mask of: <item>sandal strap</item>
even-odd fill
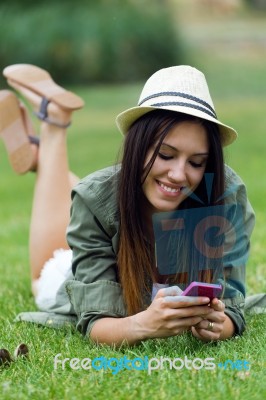
[[[71,120],[69,123],[63,124],[54,120],[50,119],[48,116],[48,111],[47,109],[48,105],[50,102],[51,101],[44,97],[43,97],[41,102],[40,109],[38,112],[34,112],[34,113],[39,119],[48,123],[49,124],[54,125],[61,128],[66,128],[70,126],[71,124]]]
[[[40,144],[40,140],[39,137],[30,135],[27,137],[29,138],[29,142],[32,144],[35,144],[38,148]]]

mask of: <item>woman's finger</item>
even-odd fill
[[[216,298],[215,298],[211,300],[210,306],[211,308],[216,311],[224,311],[225,307],[225,304],[220,300]]]

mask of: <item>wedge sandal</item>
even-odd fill
[[[34,153],[33,153],[31,145],[32,139],[28,136],[25,124],[26,117],[25,108],[22,112],[19,101],[14,93],[8,90],[2,90],[0,93],[0,136],[3,141],[7,151],[10,163],[15,172],[19,174],[23,174],[29,171],[34,167],[35,161]],[[26,121],[29,125],[29,120]]]
[[[6,67],[3,71],[3,74],[7,79],[11,87],[13,82],[32,91],[49,102],[53,102],[65,110],[73,111],[81,108],[84,106],[84,102],[80,97],[56,84],[48,72],[41,68],[30,64],[17,64]]]

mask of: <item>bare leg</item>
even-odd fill
[[[45,122],[42,122],[40,132],[40,144],[38,154],[37,172],[33,200],[29,244],[32,287],[32,291],[36,296],[36,282],[45,263],[52,257],[55,250],[60,248],[69,249],[66,239],[66,229],[70,219],[71,191],[74,185],[78,183],[79,178],[69,171],[66,137],[66,128]],[[47,112],[50,118],[63,126],[70,122],[72,110],[64,109],[52,102],[48,104]],[[16,89],[29,100],[35,110],[39,109],[41,101],[41,97],[35,93],[16,83],[12,82],[12,86]]]
[[[29,242],[30,254],[31,276],[33,281],[39,278],[42,269],[44,265],[53,255],[54,250],[61,248],[68,249],[68,245],[66,241],[66,229],[69,222],[71,199],[70,195],[73,187],[79,179],[69,172],[66,141],[66,130],[46,123],[42,123],[41,130],[38,164],[36,181],[33,200]]]

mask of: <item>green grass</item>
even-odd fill
[[[242,337],[215,344],[205,344],[188,335],[167,339],[148,341],[133,348],[112,349],[91,344],[78,333],[69,328],[54,330],[29,324],[13,322],[14,317],[21,311],[36,309],[30,291],[28,248],[29,223],[34,177],[34,173],[21,177],[14,175],[8,164],[4,148],[0,142],[0,252],[1,256],[0,263],[0,345],[13,351],[19,342],[28,342],[30,349],[30,361],[19,360],[8,368],[0,368],[0,387],[1,399],[104,399],[108,398],[127,399],[167,399],[171,398],[195,400],[202,399],[263,399],[266,393],[265,378],[265,315],[247,316],[248,328]],[[266,161],[265,157],[266,139],[265,131],[266,121],[266,92],[261,90],[262,64],[247,62],[244,67],[255,84],[249,83],[249,89],[243,89],[243,74],[238,74],[239,65],[236,60],[226,60],[206,56],[204,68],[210,72],[210,83],[219,117],[239,130],[239,140],[226,150],[226,160],[241,176],[247,185],[249,196],[257,216],[257,223],[252,239],[252,250],[247,269],[247,285],[249,294],[265,291],[266,245],[266,222],[265,207],[266,185]],[[76,113],[68,137],[71,169],[80,176],[116,162],[122,138],[115,127],[114,118],[119,112],[136,103],[141,84],[123,86],[74,88],[86,101],[85,109]],[[88,370],[54,369],[54,356],[59,353],[64,357],[83,359],[87,357],[92,359],[100,356],[132,359],[139,357],[201,358],[214,357],[216,363],[229,359],[250,361],[251,371],[225,370],[217,368],[213,371],[183,369],[179,371],[167,368],[149,374],[145,371],[123,370],[116,375],[110,370]],[[228,87],[224,74],[224,69],[230,66],[233,77]]]

